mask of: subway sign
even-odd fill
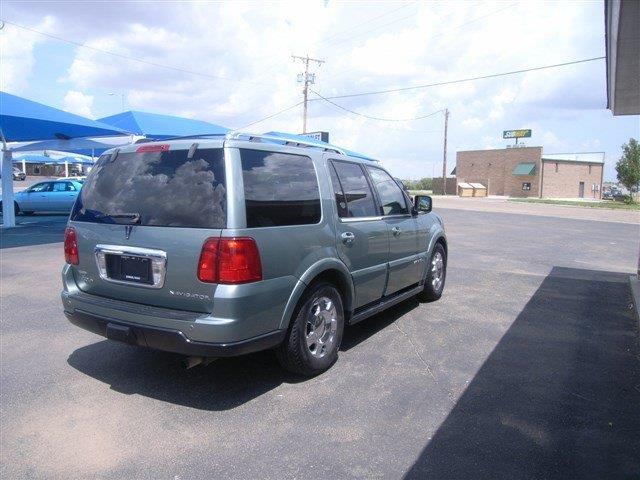
[[[530,129],[520,129],[518,130],[511,130],[503,131],[503,139],[507,139],[528,138],[532,136],[532,130]]]

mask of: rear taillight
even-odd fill
[[[70,264],[75,265],[79,263],[78,247],[76,230],[72,227],[66,227],[64,235],[64,245],[65,261]]]
[[[198,279],[203,282],[212,283],[216,283],[218,278],[218,257],[219,239],[215,238],[208,238],[205,242],[202,248],[198,266]]]
[[[235,284],[247,283],[262,280],[261,262],[258,248],[254,239],[247,237],[239,237],[235,238],[208,238],[203,245],[198,266],[198,280],[208,283]]]

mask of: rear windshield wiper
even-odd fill
[[[139,224],[141,220],[141,214],[136,212],[136,213],[109,214],[101,213],[95,216],[99,218],[105,218],[107,217],[115,220],[118,219],[127,220],[131,221],[127,223],[135,224]]]

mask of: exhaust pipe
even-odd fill
[[[218,358],[212,357],[190,356],[183,359],[183,364],[186,369],[190,369],[196,366],[201,365],[206,366],[210,364]]]

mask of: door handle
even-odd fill
[[[396,236],[400,235],[401,231],[402,230],[398,227],[396,226],[391,229],[394,236]]]
[[[355,234],[352,232],[345,232],[341,234],[341,241],[346,245],[352,245],[355,240]]]

